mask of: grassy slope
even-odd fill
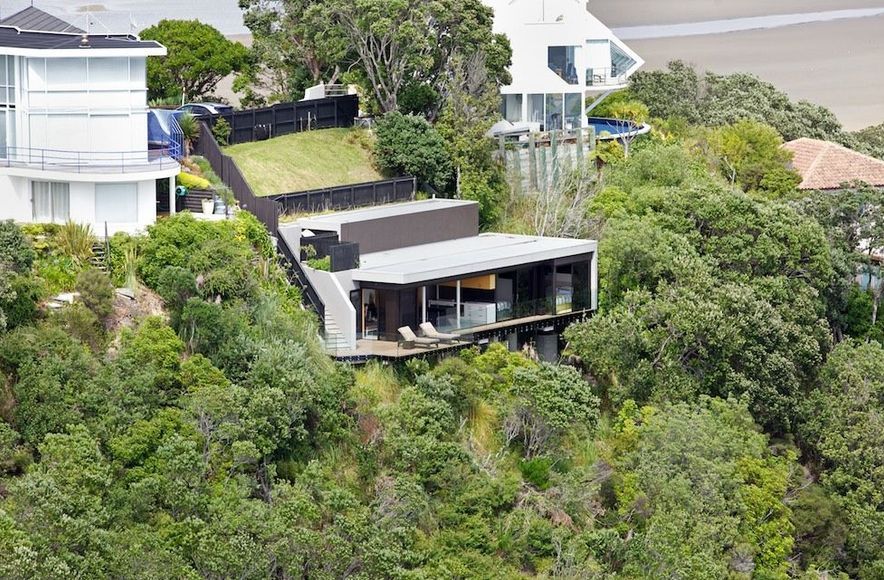
[[[284,136],[264,141],[237,145],[226,148],[226,153],[233,157],[257,195],[268,195],[379,180],[383,178],[373,166],[370,153],[358,138],[348,138],[349,129],[328,129]]]

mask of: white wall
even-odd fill
[[[20,177],[4,175],[0,174],[0,219],[11,219],[17,222],[26,223],[32,221],[33,212],[31,202],[31,198],[28,179]]]
[[[338,327],[349,348],[355,349],[357,333],[356,322],[356,310],[350,300],[349,293],[357,288],[352,279],[352,271],[334,273],[312,269],[301,263],[304,271],[311,284],[323,302],[325,307],[326,315],[331,315]]]
[[[495,11],[494,30],[507,35],[512,45],[513,55],[511,68],[512,84],[501,89],[502,94],[523,94],[523,119],[527,119],[528,94],[578,93],[582,95],[590,88],[586,84],[586,68],[609,69],[611,65],[611,55],[609,45],[588,43],[589,41],[606,40],[615,43],[637,61],[631,72],[643,65],[643,60],[615,37],[611,30],[586,10],[587,0],[483,0]],[[568,83],[549,68],[548,51],[549,46],[576,46],[576,68],[579,84],[573,85]]]
[[[31,196],[31,180],[23,177],[0,175],[0,219],[12,219],[17,222],[29,223],[33,221],[33,210]],[[143,180],[132,184],[136,187],[137,210],[135,222],[108,222],[108,233],[112,234],[121,231],[134,234],[145,231],[147,227],[156,222],[156,180]],[[91,225],[96,236],[104,236],[105,224],[96,220],[96,184],[92,182],[69,182],[70,200],[70,212],[69,216],[72,221]]]

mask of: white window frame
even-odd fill
[[[70,183],[48,181],[34,180],[30,182],[33,221],[37,223],[63,223],[70,220]],[[37,186],[47,186],[48,199],[47,203],[49,210],[49,219],[37,215]],[[65,204],[56,204],[57,200],[56,195],[63,196],[67,199]],[[62,207],[56,207],[56,205],[65,205],[66,212],[62,215]]]

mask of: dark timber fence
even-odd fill
[[[212,126],[218,117],[225,119],[231,125],[231,132],[227,142],[231,145],[262,140],[287,134],[317,129],[352,127],[359,113],[359,100],[355,94],[314,100],[282,103],[268,107],[231,112],[207,119]]]
[[[196,153],[205,157],[209,162],[212,168],[222,181],[230,187],[241,208],[252,213],[265,225],[272,236],[276,237],[278,233],[279,204],[271,199],[256,196],[232,158],[223,153],[207,124],[201,122],[200,137],[195,148]]]
[[[417,186],[415,177],[399,177],[387,180],[277,195],[272,198],[281,205],[283,213],[292,213],[347,209],[361,207],[414,200]]]

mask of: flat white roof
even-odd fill
[[[531,263],[585,254],[597,251],[597,241],[490,233],[477,236],[361,255],[359,268],[350,272],[354,281],[405,285],[472,275],[493,270],[500,270]]]
[[[342,224],[363,222],[410,214],[441,210],[464,205],[479,205],[474,201],[449,199],[430,199],[424,200],[384,205],[306,217],[298,219],[295,223],[303,229],[314,229],[324,231],[335,231],[339,233]]]

